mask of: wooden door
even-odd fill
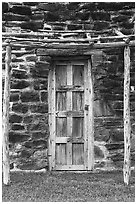
[[[92,84],[91,67],[90,60],[73,61],[69,60],[63,61],[55,61],[51,66],[49,74],[49,128],[50,132],[49,143],[49,164],[50,170],[92,170],[94,162],[93,149],[94,138],[93,135],[93,95]]]

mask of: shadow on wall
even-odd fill
[[[113,112],[111,107],[110,104],[103,100],[95,100],[94,103],[94,115],[95,117],[102,116],[108,116],[113,115]]]

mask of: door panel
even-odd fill
[[[89,113],[88,109],[89,103],[89,99],[88,74],[88,60],[84,61],[57,61],[52,65],[50,73],[53,78],[49,80],[52,85],[48,87],[50,88],[51,98],[55,98],[55,103],[51,103],[53,107],[52,108],[50,104],[51,116],[49,117],[51,126],[50,127],[50,141],[51,145],[50,146],[51,150],[50,169],[57,170],[88,170],[88,161],[90,156],[88,153],[88,117]]]
[[[73,110],[78,111],[85,109],[84,108],[84,92],[83,92],[75,91],[77,92],[73,92],[72,95],[72,101],[73,105],[72,106]]]

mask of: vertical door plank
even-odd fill
[[[73,154],[72,160],[72,164],[75,165],[83,165],[84,163],[84,144],[82,143],[73,143],[72,152],[73,152],[72,156]]]
[[[56,92],[56,110],[58,111],[62,111],[66,110],[66,92]]]
[[[83,105],[84,101],[84,93],[82,92],[73,92],[72,95],[73,106],[73,110],[78,111],[84,110],[83,109],[83,107],[84,103]]]
[[[71,142],[67,142],[67,164],[70,165],[72,164],[72,144]],[[67,135],[70,139],[72,136],[72,116],[68,116],[67,119]],[[67,69],[67,85],[72,85],[72,66],[69,62],[68,64]],[[71,111],[72,109],[72,91],[67,91],[67,111]]]
[[[84,142],[85,140],[84,145],[84,155],[85,169],[88,170],[88,113],[89,113],[86,107],[88,107],[89,102],[88,98],[89,94],[88,87],[89,89],[88,78],[88,65],[86,61],[84,68]]]
[[[94,121],[93,104],[94,100],[93,85],[93,81],[91,71],[92,67],[91,66],[91,60],[88,60],[88,74],[89,90],[89,107],[88,112],[89,110],[88,117],[88,170],[93,170],[94,166]]]
[[[83,86],[84,84],[84,65],[73,65],[73,85],[79,86]]]
[[[56,125],[55,110],[55,65],[51,64],[51,67],[49,71],[48,84],[48,91],[49,95],[48,99],[49,105],[49,127],[50,135],[48,143],[49,147],[48,149],[49,151],[48,150],[49,162],[49,169],[50,171],[53,167],[54,169],[55,163],[55,138],[56,134],[55,136]]]
[[[55,71],[56,79],[56,88],[60,88],[64,86],[66,86],[67,82],[67,74],[66,65],[56,65],[56,71],[55,69],[56,73]]]
[[[130,137],[131,133],[130,116],[130,47],[128,46],[126,46],[124,50],[124,163],[123,170],[124,178],[124,182],[127,186],[129,184],[129,180],[131,172],[130,155]]]
[[[74,138],[83,138],[83,118],[77,117],[79,118],[75,117],[73,119],[72,136]]]
[[[65,165],[67,160],[66,159],[66,144],[56,144],[56,165]]]
[[[57,116],[56,121],[56,137],[67,137],[67,118],[58,118]]]

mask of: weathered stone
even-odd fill
[[[110,130],[105,128],[100,128],[96,127],[95,130],[94,135],[95,133],[94,137],[95,141],[105,141],[105,142],[109,141],[110,135],[109,136]]]
[[[53,21],[58,21],[59,17],[60,16],[56,13],[52,13],[48,11],[45,11],[44,14],[44,21],[49,22],[53,22],[51,21],[55,22]]]
[[[99,31],[99,30],[108,29],[109,25],[110,24],[106,21],[96,21],[95,20],[93,29]]]
[[[11,114],[10,117],[9,122],[12,123],[21,123],[22,119],[22,116],[15,114]]]
[[[20,79],[27,79],[28,77],[26,70],[18,69],[12,69],[12,77],[14,77]]]
[[[53,28],[51,29],[56,30],[65,30],[65,27],[63,26],[56,25],[51,27]]]
[[[11,89],[23,89],[30,86],[30,83],[28,81],[24,80],[15,80],[15,79],[11,81]]]
[[[44,18],[44,13],[35,13],[31,16],[32,20],[43,20]]]
[[[81,30],[82,29],[82,25],[78,24],[68,24],[67,26],[68,30]]]
[[[24,102],[38,102],[39,100],[39,93],[38,92],[30,91],[25,91],[21,93],[21,101]]]
[[[113,22],[116,22],[114,23],[119,22],[126,21],[130,18],[126,15],[120,15],[116,16],[112,18]]]
[[[30,69],[30,72],[32,76],[32,77],[36,78],[34,77],[38,78],[36,77],[47,78],[48,76],[48,74],[49,70],[48,72],[49,64],[47,64],[46,66],[45,64],[45,69],[43,69],[43,65],[41,66],[36,65],[35,69]]]
[[[97,20],[101,20],[110,21],[110,13],[102,11],[98,11],[97,13],[96,11],[92,13],[91,16],[94,21]]]
[[[32,6],[36,6],[40,3],[38,2],[23,2],[24,5]]]
[[[37,168],[35,166],[35,162],[31,159],[27,158],[29,159],[27,161],[26,158],[23,158],[19,160],[17,165],[17,169],[18,168],[22,170],[36,170]]]
[[[48,93],[44,91],[41,91],[40,93],[42,103],[43,102],[48,102]]]
[[[122,28],[119,30],[125,35],[130,35],[134,33],[134,29],[130,29]]]
[[[21,157],[24,158],[28,158],[32,155],[32,151],[27,149],[25,149],[21,151]]]
[[[29,19],[29,17],[27,16],[10,13],[8,13],[4,15],[6,21],[28,21]]]
[[[47,11],[52,11],[52,12],[56,10],[57,8],[57,4],[53,3],[39,3],[38,8],[39,9]]]
[[[102,151],[99,147],[95,145],[94,148],[95,159],[96,158],[104,158],[104,155]]]
[[[43,103],[42,105],[41,103],[36,105],[31,105],[30,108],[31,112],[34,113],[47,113],[48,111],[48,104]]]
[[[52,58],[49,56],[39,56],[39,60],[41,64],[41,62],[45,62],[45,61],[49,63],[51,62]]]
[[[33,115],[27,115],[29,116],[24,116],[23,123],[28,124],[29,124],[33,122]]]
[[[19,131],[25,130],[23,125],[15,124],[12,125],[12,130],[21,130]]]
[[[27,128],[28,130],[35,131],[43,131],[41,132],[45,131],[44,132],[48,129],[48,125],[41,122],[42,123],[34,124],[36,123],[32,124],[31,123],[31,127],[30,124]]]
[[[119,26],[124,27],[126,29],[133,29],[134,27],[134,23],[131,23],[127,21],[128,22],[123,22],[123,20],[120,24],[119,22]]]
[[[8,3],[4,2],[2,2],[2,11],[3,13],[7,13],[9,11],[9,7]]]
[[[97,169],[95,168],[100,168],[105,167],[106,164],[103,160],[102,162],[98,161],[100,162],[95,162],[94,168]]]
[[[76,13],[76,17],[79,19],[85,21],[83,20],[88,20],[90,15],[90,12],[88,12],[84,9],[82,10],[81,11]]]
[[[27,141],[25,140],[29,139],[30,136],[28,134],[17,132],[10,132],[9,135],[9,142],[15,143],[20,142]]]
[[[47,147],[47,141],[43,140],[37,140],[33,141],[33,146],[37,148],[46,149]]]
[[[117,128],[118,129],[111,129],[110,132],[110,141],[116,143],[117,142],[124,141],[124,132],[122,128],[121,129]]]
[[[36,62],[38,59],[36,55],[28,55],[26,56],[25,57],[25,58],[27,62],[32,62],[30,61]]]
[[[45,114],[34,114],[34,120],[35,124],[37,124],[41,122],[41,123],[48,124],[48,113],[43,113]]]
[[[42,29],[43,27],[43,21],[33,21],[35,20],[27,22],[22,22],[20,26],[22,29],[29,29],[35,32],[39,29]]]
[[[88,23],[90,24],[84,24],[84,29],[87,30],[92,30],[94,26],[94,24],[92,23]]]
[[[14,55],[12,59],[12,62],[18,62],[19,63],[24,62],[24,59],[20,57],[18,57],[18,58]]]
[[[32,14],[31,9],[30,7],[21,5],[22,6],[17,5],[19,6],[14,6],[10,8],[10,12],[17,14],[24,15],[25,15],[28,16],[26,15],[30,16]]]
[[[47,132],[43,132],[39,131],[40,132],[33,132],[32,135],[32,139],[36,139],[34,140],[39,139],[45,139],[45,141],[48,137],[49,135],[47,130]]]
[[[10,102],[15,102],[19,101],[19,93],[10,93]]]
[[[13,112],[22,113],[27,113],[28,111],[28,104],[16,103],[15,102],[12,106],[12,110]]]
[[[108,144],[105,145],[108,150],[122,149],[124,148],[124,144],[122,143],[113,143],[111,144],[112,143]]]
[[[35,151],[35,152],[32,157],[35,161],[37,166],[39,167],[37,168],[41,168],[39,169],[47,167],[47,149],[43,150],[41,150]]]

